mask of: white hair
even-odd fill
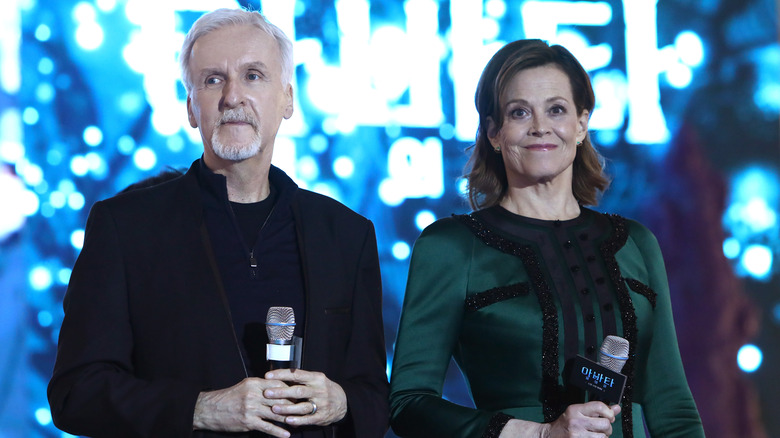
[[[289,84],[292,78],[293,68],[293,53],[292,43],[285,33],[278,27],[267,21],[260,12],[241,9],[235,9],[221,8],[202,15],[193,25],[185,37],[179,57],[183,83],[189,95],[192,88],[189,63],[193,46],[198,38],[211,32],[230,25],[252,25],[262,30],[272,37],[277,42],[280,54],[281,72],[281,78],[283,85]]]

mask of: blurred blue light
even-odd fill
[[[688,66],[695,67],[701,65],[705,56],[703,43],[700,37],[695,33],[691,31],[682,31],[675,39],[674,44],[678,55],[681,61]]]
[[[59,191],[54,191],[49,194],[49,204],[56,209],[59,209],[64,207],[67,201],[67,196],[63,193]]]
[[[35,417],[37,421],[40,425],[45,426],[51,424],[52,420],[50,409],[48,407],[44,408],[39,408],[35,410]]]
[[[306,181],[312,181],[316,180],[319,176],[319,166],[317,162],[311,155],[306,155],[301,157],[297,160],[296,167],[296,172],[299,177]]]
[[[44,290],[48,288],[52,285],[53,281],[51,272],[46,268],[42,266],[39,266],[32,268],[29,274],[29,280],[31,287],[35,290]]]
[[[333,136],[338,134],[338,130],[337,121],[335,117],[326,117],[322,123],[322,129],[325,134],[329,136]]]
[[[63,158],[63,154],[58,150],[53,149],[48,151],[46,155],[46,162],[52,166],[57,166],[61,163]]]
[[[309,142],[309,147],[311,151],[318,154],[326,151],[328,147],[328,139],[326,136],[319,134],[315,134],[310,137]]]
[[[766,199],[769,205],[777,205],[770,200],[777,200],[780,193],[780,180],[775,172],[759,165],[746,168],[734,176],[732,184],[732,201],[746,203],[750,200],[756,198]]]
[[[751,344],[747,344],[739,349],[737,356],[738,367],[744,371],[749,373],[757,370],[761,366],[763,358],[763,353],[759,348]]]
[[[692,81],[693,77],[693,73],[687,65],[676,63],[665,71],[667,82],[674,88],[681,89],[688,87]]]
[[[483,17],[480,23],[480,27],[479,31],[482,39],[488,41],[497,39],[500,31],[500,27],[498,23],[495,19],[487,17]]]
[[[616,144],[620,138],[620,133],[616,130],[601,130],[595,132],[596,147],[610,148],[616,145]],[[590,134],[593,135],[593,133]]]
[[[39,102],[43,104],[50,103],[54,99],[55,93],[54,87],[49,83],[40,83],[36,88],[36,97]]]
[[[51,313],[47,311],[43,310],[37,313],[38,321],[38,322],[40,326],[45,327],[49,327],[53,322],[53,317]]]
[[[83,139],[86,144],[93,147],[99,145],[103,140],[103,134],[100,128],[96,126],[89,126],[84,129],[83,134]]]
[[[454,126],[448,123],[443,123],[439,128],[439,135],[442,139],[446,140],[450,140],[455,137],[454,136],[455,134],[455,130]]]
[[[86,162],[87,161],[89,170],[96,178],[101,179],[106,176],[107,172],[107,165],[101,154],[94,152],[90,152],[85,155]]]
[[[393,123],[385,126],[385,132],[388,138],[396,138],[400,136],[401,134],[401,128],[397,123]]]
[[[176,134],[182,127],[182,121],[183,119],[178,111],[174,111],[170,108],[164,108],[159,110],[154,110],[152,114],[151,120],[153,128],[161,135],[166,136],[170,136]],[[163,87],[159,90],[149,90],[148,93],[153,96],[156,93],[163,94]]]
[[[39,113],[35,108],[31,107],[26,107],[23,111],[22,118],[23,122],[28,125],[32,125],[36,124],[39,120]]]
[[[57,279],[60,284],[68,284],[70,279],[71,273],[71,269],[67,268],[62,268],[58,271],[57,275]]]
[[[52,59],[48,57],[42,57],[38,63],[38,71],[43,75],[47,75],[51,74],[54,70],[54,63]]]
[[[76,211],[80,210],[84,207],[85,203],[85,199],[83,194],[77,192],[69,195],[67,201],[68,205],[71,209]]]
[[[355,168],[353,160],[348,157],[342,156],[333,161],[333,170],[335,175],[343,179],[346,179],[352,176]]]
[[[40,195],[45,193],[48,192],[49,188],[47,181],[43,180],[41,182],[34,187],[35,192]]]
[[[84,229],[77,229],[72,232],[70,238],[71,245],[77,250],[81,250],[83,246],[84,240]]]
[[[143,97],[139,93],[131,92],[126,92],[121,95],[118,100],[118,103],[120,110],[128,114],[134,114],[141,110],[142,106],[144,103]]]
[[[753,198],[744,207],[744,219],[754,232],[762,232],[774,228],[777,223],[777,213],[772,209],[769,206],[765,200],[760,198]]]
[[[152,169],[156,165],[157,159],[155,152],[149,147],[144,146],[138,148],[133,155],[133,162],[135,166],[139,169],[144,171]]]
[[[44,42],[49,40],[51,36],[51,30],[48,26],[44,24],[40,24],[36,29],[34,33],[35,38],[40,41]]]
[[[55,208],[50,204],[48,202],[44,202],[41,206],[40,209],[40,213],[43,217],[48,218],[49,218],[53,217],[56,212]]]
[[[57,188],[57,190],[64,193],[69,195],[70,194],[75,192],[76,188],[75,184],[72,180],[68,179],[63,179],[58,183]]]
[[[728,237],[730,238],[725,239],[723,245],[723,252],[726,257],[730,259],[734,259],[738,257],[741,251],[741,246],[739,240],[733,237]]]
[[[741,265],[749,275],[757,279],[766,279],[770,274],[773,262],[773,257],[771,249],[764,245],[754,244],[746,247],[740,260]]]
[[[85,157],[81,155],[76,155],[71,158],[70,167],[71,171],[74,175],[79,176],[83,176],[87,174],[89,170],[89,163]]]
[[[457,192],[462,196],[467,197],[468,195],[468,180],[464,178],[460,178],[457,182]]]
[[[180,152],[184,149],[185,143],[184,139],[178,135],[167,136],[166,143],[168,149],[172,152],[176,153]]]
[[[99,9],[104,12],[111,12],[116,6],[116,0],[96,0],[96,4]]]
[[[773,309],[773,314],[775,321],[775,323],[780,323],[780,303],[779,303],[775,305]]]
[[[422,230],[436,220],[435,214],[429,210],[423,210],[418,212],[415,218],[415,224],[418,229]]]
[[[104,37],[104,33],[102,27],[96,23],[88,22],[80,24],[77,28],[75,37],[77,42],[84,50],[91,51],[97,49],[102,44]]]
[[[17,174],[21,176],[25,183],[30,186],[35,186],[39,184],[43,181],[43,171],[40,166],[33,164],[29,162],[25,159],[26,160],[18,160],[16,167]]]
[[[24,146],[20,143],[13,141],[0,141],[0,160],[1,160],[7,163],[14,163],[20,160],[24,156],[25,152]],[[0,132],[0,135],[5,134],[5,132]],[[2,125],[0,125],[0,129],[2,129]]]
[[[506,14],[507,6],[505,0],[487,0],[484,5],[486,14],[491,17],[498,18],[502,18]]]
[[[130,155],[134,150],[136,145],[135,141],[131,136],[127,135],[123,135],[118,139],[117,143],[117,147],[119,152],[125,155]]]
[[[87,23],[95,21],[96,17],[96,12],[94,8],[90,3],[82,1],[76,4],[73,9],[72,16],[77,23],[80,24]]]
[[[764,83],[758,87],[754,96],[754,101],[758,107],[768,111],[780,112],[780,84],[776,83]]]
[[[400,241],[395,243],[392,247],[392,253],[394,257],[398,260],[404,260],[408,258],[410,254],[411,250],[409,245],[406,242]]]

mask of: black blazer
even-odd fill
[[[246,377],[228,306],[204,223],[196,162],[184,176],[151,188],[137,190],[94,204],[88,217],[83,248],[73,269],[64,304],[65,311],[53,375],[47,391],[55,425],[71,433],[99,437],[157,437],[222,436],[214,432],[192,431],[194,407],[199,391],[230,387]],[[374,229],[371,222],[332,199],[298,188],[292,202],[304,274],[306,313],[302,369],[321,372],[343,387],[348,399],[348,417],[331,427],[306,430],[305,437],[382,437],[386,433],[388,418],[386,360],[383,334],[380,273]]]

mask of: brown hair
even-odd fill
[[[477,137],[465,170],[465,177],[468,183],[468,199],[473,210],[497,205],[507,192],[508,183],[502,156],[495,153],[488,138],[489,119],[493,121],[496,130],[500,130],[504,122],[503,101],[505,92],[512,78],[522,70],[552,64],[561,69],[569,78],[578,116],[585,110],[592,114],[595,104],[595,98],[589,76],[582,66],[568,50],[559,45],[550,46],[540,39],[512,41],[499,50],[487,64],[480,78],[475,96],[475,102],[479,117]],[[599,194],[607,188],[609,181],[603,170],[603,159],[594,148],[587,133],[582,145],[578,146],[573,166],[572,192],[580,205],[597,205]]]

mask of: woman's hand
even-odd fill
[[[500,434],[499,438],[572,438],[577,437],[598,438],[609,437],[612,433],[612,424],[622,408],[618,405],[608,406],[601,402],[594,401],[583,404],[570,405],[563,414],[551,423],[543,424],[514,419],[509,421]]]

